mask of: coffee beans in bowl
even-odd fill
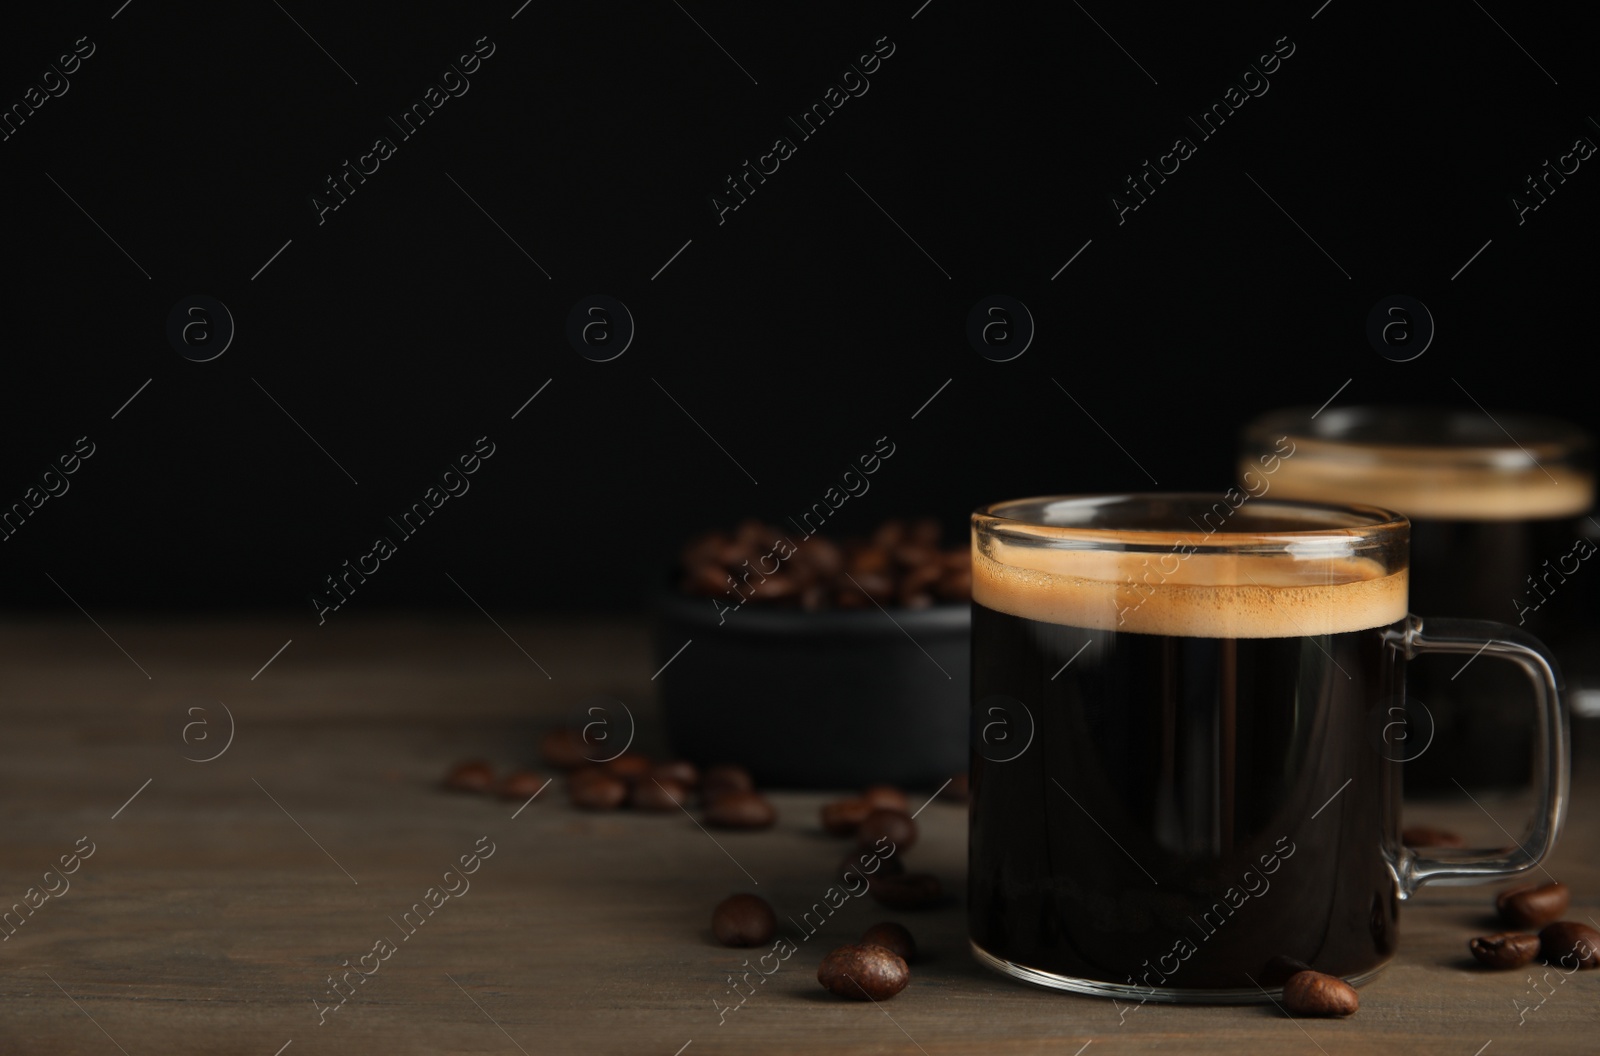
[[[736,609],[746,604],[797,608],[809,611],[871,608],[875,605],[913,609],[929,608],[937,602],[963,602],[971,599],[970,549],[964,544],[941,548],[942,529],[937,519],[923,518],[911,523],[897,519],[883,522],[868,539],[833,540],[823,535],[792,532],[751,518],[740,523],[731,534],[714,530],[691,539],[680,552],[679,591],[688,595],[715,599]]]
[[[731,531],[710,531],[685,546],[676,570],[664,576],[655,600],[656,683],[666,735],[677,753],[702,766],[738,758],[765,784],[799,788],[864,788],[876,784],[931,790],[968,763],[971,558],[966,538],[942,539],[937,521],[888,521],[861,539],[830,538],[802,514],[792,523],[743,522]],[[890,788],[872,789],[873,803],[904,808]]]

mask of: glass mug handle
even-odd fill
[[[1463,878],[1488,880],[1516,875],[1531,869],[1551,851],[1562,826],[1569,792],[1569,764],[1566,718],[1557,663],[1542,643],[1527,633],[1499,622],[1463,619],[1424,619],[1411,615],[1385,633],[1385,642],[1408,660],[1423,653],[1483,655],[1513,662],[1526,674],[1532,686],[1540,735],[1538,747],[1540,782],[1535,810],[1526,839],[1505,854],[1488,853],[1452,859],[1437,859],[1414,853],[1410,848],[1401,847],[1396,872],[1402,898],[1407,898],[1430,879]]]

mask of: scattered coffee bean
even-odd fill
[[[754,790],[754,781],[749,771],[741,766],[729,764],[718,764],[707,769],[703,778],[701,788],[702,795],[708,802],[726,792],[749,792]]]
[[[1562,967],[1591,968],[1600,967],[1600,931],[1580,922],[1562,921],[1547,925],[1539,933],[1542,957],[1545,961]]]
[[[712,928],[719,942],[729,947],[748,947],[764,945],[771,941],[776,932],[777,924],[775,913],[770,904],[760,897],[752,894],[735,894],[722,901],[713,911]]]
[[[653,764],[649,758],[639,753],[624,751],[623,753],[611,759],[603,764],[608,772],[631,785],[641,779],[652,770]]]
[[[1500,933],[1472,939],[1469,944],[1470,953],[1481,963],[1491,968],[1508,969],[1520,967],[1530,962],[1538,956],[1541,948],[1540,936],[1515,933]]]
[[[899,923],[886,921],[871,925],[860,938],[860,944],[881,946],[893,952],[908,964],[916,958],[916,944],[909,930]]]
[[[471,760],[456,765],[446,776],[443,781],[443,786],[449,790],[473,793],[489,793],[494,785],[494,775],[489,763],[482,760]]]
[[[832,993],[848,999],[881,1001],[890,998],[904,989],[909,980],[909,970],[905,961],[889,949],[873,945],[846,945],[833,950],[824,959],[817,973],[818,981]]]
[[[549,731],[541,737],[540,750],[541,756],[548,766],[569,771],[587,765],[591,762],[586,755],[588,748],[578,732],[568,729],[557,729]]]
[[[835,835],[850,835],[856,833],[862,823],[873,810],[872,806],[866,799],[846,799],[824,804],[820,811],[822,827],[828,832]]]
[[[497,795],[501,798],[509,800],[527,800],[539,792],[549,780],[539,774],[530,771],[518,770],[508,775],[499,782],[495,789]]]
[[[916,823],[905,811],[897,810],[874,809],[861,823],[857,831],[858,846],[865,848],[873,847],[881,837],[887,837],[897,853],[904,852],[916,842],[918,832]]]
[[[944,895],[942,885],[937,877],[927,874],[895,874],[885,875],[881,872],[869,879],[869,889],[874,898],[882,905],[891,909],[911,911],[932,909],[944,904]]]
[[[863,790],[860,798],[869,803],[873,808],[908,812],[910,805],[907,795],[898,788],[888,785],[874,785]]]
[[[1542,885],[1524,884],[1501,892],[1496,898],[1496,907],[1502,920],[1508,924],[1520,928],[1537,928],[1560,919],[1569,907],[1571,894],[1565,885],[1557,881]]]
[[[1433,827],[1420,825],[1405,827],[1401,834],[1402,843],[1407,847],[1418,848],[1456,848],[1465,847],[1465,841],[1457,834],[1451,831]]]
[[[1283,1003],[1287,1011],[1300,1016],[1347,1016],[1357,1011],[1359,1004],[1358,992],[1340,978],[1314,971],[1302,971],[1290,977],[1283,986]]]
[[[770,802],[756,792],[734,792],[730,791],[708,800],[705,806],[705,821],[715,827],[733,829],[761,829],[770,827],[776,821],[776,811]]]
[[[573,806],[588,810],[612,810],[621,806],[627,797],[628,787],[626,783],[608,772],[602,767],[594,766],[574,771],[568,782],[569,800]]]
[[[648,776],[664,781],[671,780],[686,789],[694,789],[699,787],[701,778],[698,769],[691,763],[685,760],[674,760],[656,765]]]
[[[1310,966],[1299,960],[1282,955],[1277,955],[1270,959],[1263,968],[1259,978],[1260,985],[1268,987],[1281,987],[1291,977],[1300,972],[1312,970]]]
[[[969,775],[964,772],[953,776],[949,782],[941,789],[938,795],[940,799],[958,803],[966,803],[970,801],[970,792]]]
[[[682,785],[670,779],[646,778],[633,785],[630,791],[629,804],[636,809],[649,812],[666,812],[678,810],[688,797],[688,792]]]

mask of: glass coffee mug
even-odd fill
[[[1565,667],[1569,696],[1596,644],[1594,573],[1582,569],[1596,549],[1585,537],[1595,493],[1592,439],[1574,425],[1542,416],[1463,409],[1378,406],[1282,409],[1255,420],[1244,433],[1239,469],[1240,489],[1253,496],[1300,501],[1369,504],[1399,511],[1411,520],[1411,603],[1421,611],[1511,622],[1547,643]],[[1394,753],[1405,755],[1407,792],[1459,797],[1458,782],[1473,793],[1523,788],[1532,774],[1533,726],[1514,671],[1492,667],[1473,679],[1455,678],[1460,663],[1447,658],[1423,660],[1409,669],[1408,721],[1394,727]]]
[[[1041,986],[1139,1001],[1246,1003],[1277,997],[1290,973],[1307,967],[1360,984],[1376,974],[1396,950],[1398,905],[1427,881],[1444,878],[1500,879],[1532,869],[1555,843],[1567,796],[1567,738],[1556,664],[1536,638],[1499,623],[1408,615],[1408,521],[1383,509],[1185,495],[1032,498],[986,506],[973,514],[973,713],[968,898],[970,944],[982,963]],[[1401,764],[1391,756],[1385,727],[1404,713],[1404,661],[1420,653],[1455,653],[1510,661],[1528,677],[1539,717],[1537,805],[1525,838],[1510,849],[1419,855],[1400,841]]]

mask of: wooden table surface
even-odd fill
[[[153,622],[97,612],[104,633],[85,619],[0,624],[0,801],[4,802],[0,908],[54,890],[0,947],[0,1053],[144,1054],[485,1053],[1037,1053],[1421,1054],[1592,1053],[1600,1049],[1600,971],[1560,975],[1534,992],[1528,973],[1475,970],[1465,941],[1482,932],[1490,888],[1434,888],[1404,910],[1401,951],[1349,1021],[1289,1020],[1271,1007],[1145,1007],[1122,1018],[1110,1001],[1031,989],[982,970],[968,954],[960,910],[901,915],[928,953],[905,992],[883,1005],[840,1001],[818,988],[814,968],[825,952],[889,913],[869,900],[851,900],[723,1023],[713,1002],[730,1003],[728,977],[747,955],[714,944],[709,910],[730,891],[753,890],[795,915],[820,898],[844,849],[816,826],[823,793],[773,792],[780,821],[768,832],[705,834],[687,815],[584,814],[567,807],[558,782],[514,818],[519,804],[438,792],[436,782],[452,761],[481,754],[504,766],[531,762],[536,736],[578,702],[602,692],[625,702],[638,718],[638,748],[664,752],[650,694],[654,661],[642,623],[386,620]],[[1582,760],[1565,842],[1546,866],[1574,890],[1572,917],[1600,916],[1599,767]],[[964,809],[939,800],[921,813],[922,839],[906,858],[961,889],[965,850]],[[1415,806],[1408,820],[1445,824],[1484,846],[1505,842],[1495,822],[1520,831],[1518,802],[1461,800]],[[494,852],[407,941],[394,921],[478,845]],[[328,1013],[328,980],[386,938],[397,947],[337,1011]],[[70,877],[43,876],[76,847],[94,850]]]

